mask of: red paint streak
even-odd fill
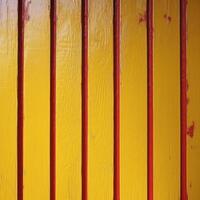
[[[148,171],[147,173],[148,177],[147,190],[148,200],[153,200],[153,0],[148,0],[147,3],[147,63],[148,67],[147,69],[148,73],[147,78],[148,89],[147,87],[148,107],[148,128],[147,126],[148,134],[147,133],[148,140],[148,165],[147,169]]]
[[[172,21],[172,17],[166,14],[164,14],[164,18],[170,23]]]
[[[50,200],[55,200],[56,198],[56,0],[51,0],[50,3],[50,30]]]
[[[114,102],[114,181],[114,200],[120,200],[120,0],[114,0],[114,22],[113,26],[114,34],[114,39],[113,43],[114,43],[113,49],[114,53]]]
[[[191,126],[189,127],[188,127],[187,131],[187,135],[189,135],[192,139],[194,137],[194,133],[195,125],[194,121],[193,121]]]
[[[147,12],[145,10],[144,13],[139,13],[139,24],[147,21]]]
[[[23,144],[24,124],[23,120],[24,110],[24,0],[18,0],[18,70],[17,91],[18,98],[17,117],[17,199],[19,200],[23,200],[23,172],[24,168],[23,163]]]
[[[186,0],[180,0],[180,63],[181,67],[180,72],[181,70],[181,89],[180,87],[181,93],[181,200],[187,200],[187,144],[186,140],[187,134],[187,81],[186,77],[187,69],[186,58],[187,54],[186,35]]]
[[[82,200],[87,200],[88,198],[88,0],[82,0]]]

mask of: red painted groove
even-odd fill
[[[17,199],[19,200],[23,200],[23,142],[24,124],[23,120],[24,110],[24,0],[18,0],[18,69],[17,90],[18,99],[17,116]]]
[[[55,200],[56,198],[56,0],[51,0],[50,3],[51,3],[50,12],[50,200]]]
[[[181,88],[180,87],[181,97],[181,124],[181,200],[187,200],[187,141],[186,143],[187,135],[187,85],[186,72],[187,74],[186,57],[187,56],[186,47],[186,0],[180,0],[180,68],[181,78],[180,82]]]
[[[113,77],[114,83],[114,200],[120,200],[120,0],[114,0],[114,28],[113,26],[114,34],[114,46],[113,44],[114,50],[114,79]]]
[[[82,0],[82,200],[87,200],[88,198],[88,0]]]
[[[148,200],[153,200],[153,151],[153,0],[148,0],[147,3],[147,85],[148,83],[147,92],[147,107],[148,105],[147,118],[148,116],[147,122],[148,126],[147,127],[147,144],[148,148],[147,159],[147,174],[148,178],[147,183],[147,192]]]

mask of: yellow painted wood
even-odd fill
[[[57,200],[81,200],[81,1],[77,0],[73,1],[69,0],[59,0],[58,2],[57,41]]]
[[[113,19],[113,0],[91,0],[89,3],[89,190],[88,192],[90,200],[109,200],[113,198],[113,186],[112,188],[113,180],[113,27],[112,23]]]
[[[187,9],[188,13],[187,17],[188,25],[187,46],[188,44],[187,51],[188,55],[187,57],[188,93],[188,129],[192,126],[194,121],[194,128],[193,137],[188,136],[187,143],[188,141],[187,150],[188,161],[187,163],[188,171],[187,169],[188,175],[188,200],[200,200],[200,192],[199,188],[200,184],[200,172],[199,174],[200,166],[200,125],[200,108],[199,104],[200,100],[200,59],[199,55],[200,49],[200,20],[199,22],[200,16],[200,1],[196,0],[192,1],[188,1],[188,5]]]
[[[137,0],[122,0],[121,5],[122,14],[121,23],[122,28],[121,43],[121,200],[131,200],[135,199],[140,200],[147,200],[147,63],[146,26],[145,16],[146,14],[146,0],[139,1]]]
[[[180,55],[179,20],[179,0],[163,0],[165,1],[155,0],[154,3],[154,44],[155,42],[154,51],[154,182],[155,182],[154,186],[155,200],[159,200],[180,199]]]
[[[49,19],[49,0],[35,0],[30,3],[26,2],[26,11],[25,34],[25,86],[24,90],[25,94],[24,98],[25,102],[24,106],[25,110],[24,117],[24,199],[27,200],[49,200],[49,126],[50,125],[49,118],[49,103],[50,95],[49,91],[50,75],[50,55]]]
[[[0,130],[0,199],[5,200],[16,200],[16,169],[17,171],[16,164],[17,159],[16,155],[17,135],[17,70],[17,33],[16,35],[17,27],[17,7],[16,2],[13,0],[8,2],[6,1],[1,1],[0,4],[0,68]]]

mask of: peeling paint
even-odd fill
[[[147,12],[145,10],[144,13],[139,13],[139,24],[145,22],[146,24],[147,18]]]
[[[189,126],[187,130],[187,135],[189,135],[192,139],[194,136],[195,123],[193,120],[192,125]]]

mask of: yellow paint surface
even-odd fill
[[[154,5],[154,78],[154,183],[155,200],[167,200],[171,199],[175,200],[180,198],[180,56],[179,41],[180,43],[179,34],[179,1],[169,0],[159,1],[161,0],[155,0]]]
[[[58,0],[58,7],[57,52],[57,124],[57,200],[81,200],[81,1],[77,0],[73,1],[69,0]]]
[[[17,128],[17,89],[16,85],[17,79],[17,33],[16,35],[17,27],[17,17],[16,2],[12,1],[6,3],[6,1],[1,1],[0,4],[0,68],[0,199],[5,200],[15,200],[16,196],[16,177],[17,179],[16,173],[17,167],[16,169],[17,152],[16,154],[17,136],[16,132]]]
[[[89,2],[89,73],[89,199],[92,200],[108,200],[113,198],[113,189],[112,185],[113,181],[113,36],[112,19],[113,13],[112,0],[93,0]]]
[[[175,200],[180,199],[180,55],[179,4],[179,0],[154,0],[154,162],[154,200]],[[145,13],[146,5],[146,0],[121,0],[121,151],[121,200],[147,200],[147,74],[147,49]],[[49,0],[32,0],[30,4],[26,0],[25,45],[25,79],[24,98],[25,102],[24,125],[24,200],[49,200],[49,132],[50,64],[50,47]],[[89,134],[89,161],[88,165],[89,185],[89,200],[113,200],[113,194],[113,0],[89,0],[89,7]],[[81,194],[81,0],[58,0],[57,31],[57,161],[57,200],[81,200]],[[17,171],[16,167],[17,159],[17,55],[17,0],[0,0],[0,134],[0,200],[17,200]],[[188,5],[188,33],[187,37],[188,90],[188,128],[194,123],[194,137],[187,137],[188,163],[188,192],[189,200],[199,200],[200,163],[199,159],[200,151],[200,120],[200,88],[200,69],[199,65],[200,39],[200,2],[196,0],[189,0]]]
[[[128,0],[122,0],[122,6],[121,10],[122,14],[121,23],[122,27],[121,44],[121,200],[131,200],[135,199],[139,200],[143,200],[147,199],[147,132],[147,64],[146,57],[147,53],[146,36],[146,21],[140,21],[145,15],[146,5],[146,1]]]
[[[200,100],[200,55],[199,57],[200,49],[200,8],[200,1],[196,0],[190,0],[187,7],[188,11],[187,19],[188,23],[188,34],[187,39],[188,37],[187,43],[188,47],[187,51],[188,55],[187,57],[188,91],[188,128],[194,123],[194,135],[192,139],[189,135],[187,141],[188,143],[187,148],[188,164],[187,162],[188,172],[187,170],[188,176],[188,200],[200,200],[200,172],[199,174],[200,168],[200,112],[200,108],[199,104]]]
[[[50,58],[49,51],[49,12],[48,8],[49,2],[48,0],[33,0],[29,6],[27,16],[30,15],[25,24],[25,75],[24,73],[25,81],[25,88],[24,90],[25,94],[24,98],[25,102],[24,106],[25,110],[24,117],[24,200],[49,200],[49,123],[49,98],[49,75],[50,73],[49,68],[50,64],[49,59]]]

